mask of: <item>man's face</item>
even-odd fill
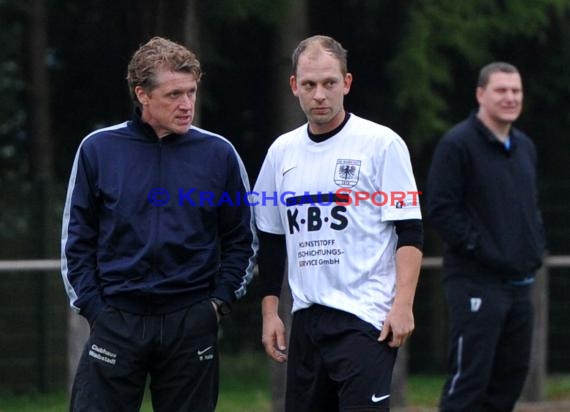
[[[488,84],[484,87],[477,87],[477,99],[480,107],[479,114],[496,124],[509,124],[515,121],[520,115],[522,108],[523,97],[522,82],[519,73],[509,73],[497,72],[490,75]]]
[[[332,55],[319,49],[306,51],[299,57],[296,75],[290,77],[290,84],[293,94],[299,98],[300,105],[308,120],[311,132],[318,134],[329,132],[341,124],[344,119],[344,109],[343,104],[344,96],[349,92],[352,79],[351,74],[343,75],[339,61]]]
[[[156,87],[151,90],[146,91],[140,86],[134,89],[142,108],[142,119],[153,127],[158,137],[163,137],[171,133],[182,134],[187,132],[190,128],[194,116],[197,88],[197,82],[194,75],[186,72],[175,72],[167,70],[162,70],[157,73],[156,78]]]

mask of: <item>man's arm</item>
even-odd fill
[[[428,216],[435,229],[444,241],[454,250],[468,256],[473,256],[479,246],[480,236],[471,223],[467,214],[464,202],[465,182],[465,156],[458,144],[445,139],[438,144],[433,156],[428,177],[426,192]]]
[[[391,334],[388,344],[393,347],[400,347],[414,330],[413,303],[421,265],[423,242],[423,227],[421,219],[408,219],[404,220],[394,221],[395,230],[398,237],[396,256],[396,293],[392,308],[385,321],[379,340],[383,341]]]
[[[287,359],[284,352],[286,348],[286,334],[284,325],[278,314],[279,298],[285,273],[286,243],[278,204],[269,204],[258,203],[255,208],[255,216],[260,238],[260,249],[258,263],[262,300],[261,304],[262,316],[262,343],[268,356],[278,362],[283,362]],[[270,148],[264,160],[255,185],[254,192],[259,193],[276,193],[277,189],[275,181],[276,172],[273,160],[272,149]]]
[[[280,363],[284,362],[287,358],[284,352],[286,349],[286,334],[284,325],[278,314],[279,302],[279,298],[285,270],[285,236],[267,233],[259,230],[260,246],[258,263],[258,267],[262,284],[262,288],[261,293],[263,297],[261,304],[263,326],[262,333],[262,343],[268,356]]]
[[[104,305],[98,283],[97,276],[97,245],[99,225],[97,213],[97,197],[95,193],[93,173],[83,142],[76,155],[70,176],[62,223],[61,258],[61,267],[62,277],[69,300],[71,308],[86,318],[91,326]]]
[[[400,347],[412,333],[414,328],[413,304],[421,266],[422,254],[421,250],[414,246],[402,246],[396,250],[396,271],[397,273],[395,298],[391,309],[384,323],[379,339],[379,341],[383,341],[389,338],[388,345],[392,347]]]
[[[221,207],[219,212],[219,232],[221,256],[220,274],[217,278],[212,297],[220,299],[229,305],[245,295],[247,286],[252,278],[258,246],[258,242],[253,215],[253,207],[243,201],[235,204],[224,203]],[[244,194],[250,191],[247,173],[236,151],[232,151],[228,157],[228,173],[225,191],[229,194],[239,193]]]

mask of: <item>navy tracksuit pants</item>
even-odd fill
[[[217,338],[218,324],[216,312],[209,300],[205,300],[185,309],[164,315],[142,315],[129,313],[107,306],[97,317],[79,363],[71,395],[70,412],[139,412],[145,390],[147,377],[150,376],[150,390],[154,412],[210,412],[215,410],[217,400],[219,367]]]
[[[451,345],[450,345],[448,377],[443,389],[440,407],[440,412],[507,412],[512,411],[524,385],[529,367],[533,320],[533,309],[531,299],[531,285],[516,285],[508,281],[496,278],[474,279],[451,277],[443,283],[449,308]]]

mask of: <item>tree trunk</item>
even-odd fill
[[[199,0],[137,0],[129,9],[128,16],[129,32],[134,34],[131,40],[131,47],[133,52],[141,45],[147,42],[153,36],[161,36],[183,45],[188,48],[200,58],[201,32],[199,14]],[[200,125],[201,99],[197,98],[193,125]]]
[[[194,53],[200,61],[200,40],[199,9],[198,0],[160,0],[158,3],[158,10],[155,23],[156,33],[178,43],[182,44]],[[193,123],[198,126],[200,122],[201,103],[201,99],[197,98]]]
[[[53,181],[53,145],[51,132],[50,99],[49,77],[46,63],[47,57],[47,21],[44,4],[44,0],[30,0],[28,4],[28,53],[28,69],[29,85],[27,89],[30,110],[29,131],[31,143],[31,167],[33,179],[37,181]]]
[[[291,55],[298,42],[305,37],[308,31],[308,12],[306,2],[302,0],[292,0],[289,11],[280,21],[277,33],[277,45],[275,53],[275,77],[273,81],[274,89],[275,112],[277,116],[275,126],[278,135],[301,124],[304,120],[303,114],[296,99],[292,94],[289,85],[289,78],[291,74]],[[271,361],[270,371],[272,386],[272,412],[284,412],[286,373],[286,364],[281,364]],[[290,290],[286,274],[280,300],[279,314],[285,325],[288,339],[291,325],[291,313],[292,303]]]
[[[26,72],[27,80],[27,97],[29,110],[28,127],[30,146],[30,171],[34,189],[35,208],[33,225],[38,228],[34,252],[37,258],[51,258],[57,254],[58,225],[52,215],[54,211],[54,185],[53,180],[54,172],[53,145],[51,127],[49,75],[47,64],[47,19],[44,0],[30,0],[24,4],[28,31]],[[52,370],[50,371],[50,354],[57,350],[52,344],[54,331],[49,325],[49,311],[45,309],[51,302],[49,287],[50,283],[49,274],[38,273],[37,293],[39,303],[37,308],[38,332],[37,360],[38,364],[38,389],[44,393],[53,387]]]

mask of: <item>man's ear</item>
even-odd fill
[[[149,97],[146,91],[140,86],[136,86],[134,90],[135,96],[136,94],[137,99],[142,106],[144,106],[148,104]]]
[[[290,77],[290,87],[292,92],[294,96],[297,96],[298,94],[298,87],[297,83],[296,76],[292,75]]]
[[[351,86],[353,77],[351,73],[347,73],[344,78],[344,95],[347,95],[350,91]]]
[[[483,87],[479,86],[476,89],[476,99],[479,104],[481,104],[481,98],[484,92],[485,91]]]

